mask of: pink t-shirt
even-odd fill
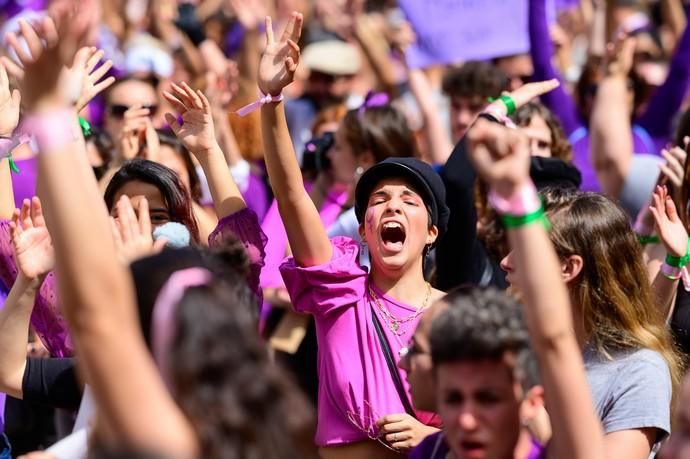
[[[315,441],[318,446],[336,445],[360,441],[378,436],[376,421],[384,415],[405,412],[387,365],[370,315],[376,306],[367,292],[369,284],[368,273],[358,264],[359,244],[348,238],[338,237],[332,239],[333,253],[331,261],[320,266],[298,267],[290,257],[280,268],[295,311],[314,315],[318,342],[318,367],[319,381],[318,404],[318,422]],[[396,362],[400,348],[410,340],[422,315],[400,326],[404,333],[396,338],[388,328],[384,317],[376,311]],[[395,317],[402,318],[415,313],[417,308],[398,302],[371,285],[382,305]],[[426,425],[439,425],[436,415],[417,411],[417,417]],[[409,388],[403,370],[398,371],[409,397]]]

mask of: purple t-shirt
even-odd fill
[[[417,308],[400,302],[386,295],[370,282],[368,272],[359,265],[359,243],[347,238],[337,237],[332,239],[333,255],[329,262],[318,266],[298,267],[290,257],[280,268],[294,308],[298,312],[312,314],[315,319],[318,348],[318,421],[315,441],[318,446],[336,445],[362,441],[379,436],[376,421],[384,415],[406,412],[394,385],[372,321],[372,311],[376,311],[394,358],[398,359],[399,351],[410,339],[422,314],[403,324],[401,336],[394,336],[367,290],[371,287],[384,309],[397,318],[409,317],[417,312]],[[431,425],[436,423],[437,417],[430,413],[416,412],[421,422]],[[409,387],[402,370],[398,371],[409,397]]]
[[[449,452],[449,448],[443,436],[443,432],[441,431],[427,437],[408,455],[408,459],[444,459]],[[545,448],[533,439],[531,441],[531,448],[525,459],[546,459]]]

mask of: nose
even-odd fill
[[[463,431],[471,431],[475,430],[478,426],[478,422],[477,418],[473,412],[467,408],[463,408],[459,414],[457,419],[458,425]]]
[[[469,125],[473,120],[473,114],[470,110],[464,109],[460,109],[457,114],[456,120],[458,125],[462,126],[463,127],[469,126]]]
[[[500,261],[500,266],[502,270],[508,273],[513,272],[512,261],[512,251],[509,253]]]
[[[402,212],[401,201],[396,198],[392,198],[394,199],[389,199],[386,204],[385,213],[400,213]]]

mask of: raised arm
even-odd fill
[[[580,350],[575,335],[568,292],[561,276],[561,266],[544,226],[538,220],[507,229],[512,252],[510,256],[520,281],[520,288],[523,295],[527,322],[533,349],[538,358],[553,434],[551,445],[554,457],[565,457],[577,459],[596,459],[604,457],[603,436],[600,423],[595,412]],[[524,203],[522,214],[536,210],[530,207],[540,208],[539,200],[529,177],[529,150],[526,138],[518,132],[480,119],[468,134],[471,147],[471,156],[478,174],[488,183],[498,199],[507,200],[511,208]]]
[[[22,398],[22,381],[26,365],[26,344],[32,310],[39,289],[44,278],[54,265],[54,254],[50,236],[45,225],[40,199],[34,197],[32,201],[24,200],[21,211],[16,210],[10,224],[13,247],[19,273],[4,306],[0,311],[0,383],[0,392],[4,392],[16,398]]]
[[[651,136],[665,143],[672,136],[672,124],[678,111],[681,107],[690,81],[690,27],[686,26],[679,40],[670,63],[669,71],[665,81],[653,94],[646,109],[637,120],[637,124],[645,128]],[[686,14],[690,9],[690,5],[685,7]]]
[[[19,118],[20,100],[21,99],[19,90],[10,90],[8,75],[4,65],[0,64],[0,219],[5,220],[9,220],[12,216],[15,207],[10,168],[9,157],[13,143],[11,137],[18,123]]]
[[[533,79],[538,81],[543,80],[548,80],[556,78],[560,80],[561,77],[553,65],[553,47],[549,32],[546,11],[546,0],[529,0],[529,23],[530,51],[534,68]],[[556,114],[562,123],[566,135],[570,136],[574,131],[583,126],[576,106],[571,96],[567,94],[565,88],[561,86],[541,96],[541,102]]]
[[[301,266],[311,266],[325,263],[331,259],[332,249],[317,209],[304,188],[303,181],[288,129],[282,101],[262,104],[261,113],[262,135],[265,152],[265,160],[270,181],[278,203],[279,212],[284,223],[295,261]],[[287,85],[292,82],[299,58],[299,49],[297,42],[300,36],[303,19],[301,14],[293,13],[280,40],[276,42],[273,35],[271,18],[266,18],[266,29],[267,43],[259,68],[259,88],[262,93],[277,97]]]
[[[200,90],[194,91],[186,82],[179,85],[171,83],[172,92],[163,92],[164,96],[180,114],[182,121],[181,125],[176,117],[169,113],[165,113],[165,118],[172,128],[175,134],[185,146],[197,159],[201,165],[208,182],[217,215],[220,219],[246,208],[245,202],[233,179],[222,151],[216,139],[211,105],[205,95]]]
[[[193,431],[169,394],[144,343],[137,316],[132,281],[125,267],[118,261],[105,208],[94,177],[87,160],[83,139],[79,134],[75,110],[67,104],[58,79],[62,63],[74,55],[77,45],[85,40],[95,26],[92,1],[80,1],[78,11],[74,0],[63,0],[53,4],[56,21],[45,17],[37,31],[25,22],[22,32],[32,53],[25,61],[26,72],[21,93],[25,95],[28,119],[39,148],[39,169],[43,180],[47,222],[53,236],[57,264],[59,292],[86,378],[91,384],[101,417],[108,426],[108,435],[100,435],[105,446],[131,447],[171,457],[194,457],[198,449]]]
[[[595,99],[590,122],[592,163],[596,171],[598,180],[605,194],[616,199],[621,191],[632,160],[633,150],[630,104],[628,100],[627,77],[631,66],[635,44],[634,39],[628,38],[617,42],[618,51],[609,63],[607,70],[607,74],[600,83]]]

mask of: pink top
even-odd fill
[[[372,320],[371,312],[377,308],[367,293],[369,284],[368,273],[358,264],[359,244],[349,238],[337,237],[332,239],[333,253],[331,261],[320,266],[298,267],[290,257],[280,268],[295,311],[314,315],[318,342],[318,367],[319,381],[318,404],[318,422],[315,441],[318,446],[336,445],[361,441],[379,436],[376,421],[384,415],[405,412],[385,360]],[[397,362],[400,348],[409,341],[422,315],[400,327],[405,333],[396,338],[387,327],[385,319],[377,312],[393,355]],[[392,315],[401,318],[409,316],[418,310],[385,295],[372,285],[382,304]],[[434,414],[417,411],[417,416],[424,424],[438,426],[438,419]],[[409,388],[403,371],[398,371],[409,397]]]

